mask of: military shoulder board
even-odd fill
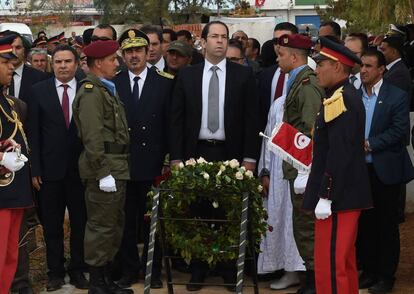
[[[159,75],[169,79],[174,79],[174,76],[173,75],[163,71],[161,71],[157,69],[156,71]]]

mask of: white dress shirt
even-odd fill
[[[15,74],[13,75],[14,85],[14,97],[18,98],[19,96],[21,84],[23,70],[24,64],[23,62],[19,67],[14,70]]]
[[[393,66],[398,62],[402,60],[403,59],[399,58],[395,60],[387,65],[386,64],[386,69],[389,70],[393,67],[391,66]]]
[[[141,79],[138,80],[139,93],[139,97],[137,98],[140,98],[143,88],[145,81],[147,75],[148,69],[146,66],[145,69],[137,76]],[[135,83],[134,79],[136,76],[135,74],[128,70],[129,77],[130,79],[131,93],[133,92],[133,88]]]
[[[158,70],[163,71],[164,71],[165,65],[165,61],[163,57],[161,57],[159,61],[154,65]],[[150,69],[153,65],[147,62],[147,65]]]
[[[270,106],[273,102],[275,97],[274,97],[276,90],[277,83],[280,75],[281,70],[280,67],[278,67],[274,74],[271,85],[270,102]],[[286,91],[287,87],[286,87],[289,75],[287,74],[285,74],[285,78],[283,87],[283,91],[282,95],[286,95]],[[278,96],[277,98],[279,98]]]
[[[56,89],[58,94],[60,105],[62,105],[64,87],[62,87],[63,84],[67,84],[68,86],[67,91],[69,99],[69,121],[71,121],[72,117],[72,104],[76,95],[77,83],[75,78],[66,83],[63,83],[60,81],[56,79],[55,80]]]
[[[211,67],[215,65],[210,63],[206,58],[203,72],[202,83],[202,111],[201,126],[199,136],[200,140],[212,139],[225,141],[224,116],[225,88],[226,84],[226,58],[216,65],[218,68],[216,72],[218,76],[219,82],[219,127],[217,131],[213,134],[208,128],[208,96],[210,79],[211,79],[213,71],[212,72]]]

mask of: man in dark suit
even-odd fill
[[[285,92],[286,84],[288,79],[287,74],[281,75],[281,71],[278,65],[273,65],[266,68],[260,73],[259,78],[259,90],[260,112],[260,129],[263,130],[265,129],[267,122],[269,109],[273,101],[279,97]],[[273,34],[273,38],[276,39],[285,34],[298,34],[298,29],[294,24],[287,22],[282,22],[275,26]],[[277,44],[275,42],[274,48]]]
[[[402,37],[396,36],[391,36],[384,39],[379,47],[380,51],[384,54],[386,62],[386,67],[387,71],[384,75],[384,80],[393,85],[405,91],[411,95],[411,90],[412,86],[410,73],[409,70],[402,60],[403,47],[404,41]]]
[[[365,52],[362,57],[361,79],[363,83],[362,96],[366,111],[365,142],[366,157],[372,192],[374,209],[362,212],[359,223],[359,233],[358,237],[359,257],[363,273],[360,278],[360,288],[369,288],[369,293],[386,293],[392,291],[399,259],[400,248],[398,211],[399,207],[398,197],[401,189],[401,184],[405,184],[414,178],[414,170],[406,148],[406,135],[409,130],[409,104],[408,93],[388,83],[383,76],[385,69],[385,58],[381,52],[374,50]]]
[[[7,35],[11,35],[16,36],[12,44],[14,54],[18,57],[13,61],[14,68],[15,67],[12,81],[9,87],[9,94],[22,100],[27,103],[31,97],[31,86],[38,82],[48,78],[49,76],[48,74],[35,69],[25,64],[25,62],[28,50],[28,46],[25,41],[21,35],[15,32],[8,32]]]
[[[139,258],[137,247],[137,230],[144,230],[144,215],[146,211],[146,204],[147,194],[150,190],[155,178],[161,174],[165,157],[168,151],[169,106],[173,83],[173,76],[157,70],[149,70],[146,63],[149,52],[150,39],[141,30],[131,29],[123,33],[119,41],[123,56],[127,69],[122,71],[113,79],[119,95],[125,106],[130,134],[130,171],[131,179],[127,184],[125,207],[125,223],[122,243],[119,254],[122,265],[122,277],[117,283],[122,287],[129,287],[134,283],[138,282],[139,271],[142,270],[145,274],[146,264],[144,257]],[[159,251],[156,250],[151,284],[151,288],[161,288],[161,261]],[[145,247],[143,257],[147,251]]]
[[[162,44],[163,42],[163,38],[162,29],[157,26],[150,25],[140,28],[148,37],[150,41],[148,52],[147,66],[150,68],[154,68],[164,72],[166,68],[166,63],[163,54]]]
[[[384,39],[380,46],[380,51],[384,54],[386,62],[386,67],[387,71],[384,75],[384,80],[393,85],[403,90],[408,93],[408,101],[410,109],[414,109],[414,103],[412,95],[412,82],[410,73],[408,68],[405,64],[402,59],[403,50],[403,46],[404,40],[402,36],[397,35],[393,35]],[[405,218],[406,192],[406,188],[403,184],[399,200],[399,215],[400,223],[404,222]],[[407,132],[407,143],[408,145],[409,135]]]
[[[63,225],[66,208],[69,213],[71,230],[70,241],[70,251],[71,257],[68,271],[71,284],[80,289],[88,289],[88,283],[83,274],[86,267],[84,260],[84,250],[83,246],[86,218],[86,211],[84,199],[84,189],[81,183],[78,170],[78,161],[82,146],[77,134],[77,128],[72,118],[72,103],[78,87],[78,83],[74,77],[79,60],[76,50],[67,45],[61,45],[55,48],[52,57],[52,65],[56,76],[33,86],[31,90],[32,95],[29,101],[29,113],[28,132],[31,149],[32,171],[32,181],[34,188],[38,191],[39,207],[45,237],[48,269],[48,278],[47,291],[54,291],[62,288],[66,271],[64,265],[64,234]]]
[[[178,76],[171,104],[171,150],[170,157],[172,165],[177,165],[182,161],[191,158],[203,157],[209,161],[216,161],[232,159],[238,159],[248,170],[254,170],[258,154],[259,140],[258,136],[259,124],[258,102],[256,98],[255,81],[251,68],[230,62],[225,59],[229,34],[227,26],[223,23],[218,21],[214,21],[207,24],[202,31],[202,43],[206,53],[204,62],[181,70]],[[192,273],[191,281],[187,286],[188,291],[198,291],[202,286],[190,283],[203,283],[207,269],[206,264],[193,262],[190,266]],[[235,283],[235,275],[230,269],[222,273],[226,283]],[[198,208],[200,212],[206,208]]]

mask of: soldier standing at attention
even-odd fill
[[[316,77],[313,71],[307,64],[307,59],[311,44],[310,38],[297,34],[281,35],[278,41],[277,51],[279,66],[284,73],[289,73],[289,78],[287,82],[286,97],[284,109],[283,121],[291,125],[301,132],[310,137],[311,132],[320,106],[325,93],[316,83]],[[285,179],[289,180],[293,209],[293,228],[295,240],[300,254],[305,263],[306,270],[306,274],[299,274],[301,288],[299,293],[304,294],[316,294],[315,290],[313,258],[313,242],[314,218],[312,214],[301,210],[301,205],[308,175],[299,171],[287,162],[283,162],[283,174]]]
[[[24,163],[27,161],[27,143],[26,136],[23,130],[22,117],[25,116],[26,107],[25,103],[18,99],[4,94],[5,87],[10,84],[13,74],[14,67],[11,60],[18,58],[12,52],[13,50],[11,44],[16,37],[12,36],[0,38],[0,188],[0,294],[8,293],[15,274],[18,258],[18,248],[20,228],[25,208],[33,207],[33,202],[29,169],[29,165]]]
[[[123,105],[117,95],[115,86],[110,80],[115,76],[116,70],[119,65],[116,52],[119,47],[118,42],[111,40],[93,42],[84,49],[90,71],[86,78],[84,79],[73,103],[73,117],[77,125],[79,134],[84,147],[79,160],[79,172],[85,186],[85,197],[87,212],[87,221],[85,233],[85,261],[90,267],[90,283],[89,294],[133,293],[132,290],[121,288],[112,281],[109,274],[109,266],[120,246],[124,223],[124,209],[126,182],[129,178],[128,162],[129,152],[129,138],[127,121]]]

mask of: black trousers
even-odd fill
[[[121,264],[123,275],[137,275],[141,269],[145,274],[146,266],[146,259],[148,247],[149,227],[149,222],[144,222],[144,215],[147,210],[147,194],[151,189],[153,181],[128,181],[127,185],[125,207],[125,221],[123,238],[120,250],[116,259],[121,259]],[[155,246],[153,265],[153,274],[155,277],[159,277],[161,273],[162,263],[162,257],[159,242],[156,241]],[[144,247],[142,256],[140,258],[137,246],[138,242],[138,237],[142,232],[144,236]]]
[[[79,177],[73,176],[67,176],[65,179],[57,181],[44,181],[39,192],[39,207],[46,245],[46,253],[49,276],[64,276],[66,271],[64,265],[65,261],[64,254],[64,229],[63,229],[66,207],[69,213],[70,225],[70,261],[68,269],[69,274],[76,271],[85,271],[87,267],[84,261],[84,241],[86,218],[86,213],[84,193],[84,188]]]
[[[386,185],[380,181],[372,165],[368,163],[368,169],[370,178],[374,208],[362,212],[359,221],[359,229],[357,243],[357,250],[361,268],[366,273],[374,275],[378,278],[393,281],[395,273],[398,267],[400,251],[399,220],[399,203],[398,199],[401,192],[401,185]]]

